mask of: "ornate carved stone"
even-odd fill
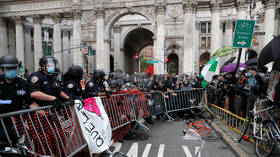
[[[233,25],[232,21],[230,20],[225,21],[226,25],[225,24],[226,28],[227,29],[232,29]]]
[[[95,12],[98,19],[99,18],[104,18],[105,13],[104,8],[96,8]]]
[[[219,12],[221,11],[221,6],[223,2],[222,0],[211,0],[210,3],[210,5],[212,13]]]
[[[73,18],[74,20],[82,18],[81,17],[81,12],[79,11],[74,11],[73,14]]]
[[[61,21],[61,15],[58,13],[54,13],[56,14],[52,14],[51,16],[53,20],[54,23],[60,23]]]
[[[261,13],[260,13],[257,20],[258,20],[258,23],[264,23],[264,15],[265,17],[264,12],[263,12]]]
[[[169,5],[167,8],[167,12],[170,17],[174,18],[178,18],[181,14],[182,10],[181,5]]]
[[[191,0],[184,0],[183,3],[184,14],[185,13],[191,13],[195,11],[197,6],[197,1]]]
[[[155,4],[155,13],[158,14],[165,14],[166,10],[166,4],[164,3],[159,3]]]
[[[95,12],[91,11],[85,11],[87,12],[83,12],[83,17],[84,21],[88,24],[93,23],[93,22],[95,18]]]
[[[12,20],[16,23],[14,24],[19,25],[23,24],[24,20],[21,16],[14,16],[16,17],[12,17]]]
[[[247,7],[246,0],[237,0],[236,5],[237,11],[246,11],[247,9]]]
[[[120,25],[116,25],[113,27],[113,31],[116,33],[120,33],[121,31],[121,26]]]
[[[262,2],[264,5],[265,9],[275,9],[276,5],[276,0],[262,0]]]
[[[41,22],[42,18],[40,15],[35,15],[31,18],[33,18],[33,23],[36,24],[41,24],[42,20]]]

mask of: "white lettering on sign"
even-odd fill
[[[7,12],[24,11],[37,10],[48,9],[61,8],[70,7],[68,3],[64,1],[52,1],[48,2],[40,2],[36,3],[20,4],[11,5],[3,6],[0,7],[0,12]]]
[[[79,100],[75,100],[75,109],[84,138],[88,144],[89,150],[91,154],[96,153],[100,153],[108,149],[112,142],[112,130],[111,128],[109,119],[106,113],[101,100],[99,97],[95,97],[97,98],[89,98],[85,100],[92,100],[84,103],[86,104],[84,106]]]

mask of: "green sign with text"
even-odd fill
[[[233,47],[242,48],[250,48],[252,43],[252,40],[254,32],[255,24],[255,20],[237,20],[236,23],[235,28],[235,32],[233,44]]]
[[[159,63],[159,61],[153,60],[148,60],[150,61],[146,61],[146,63]]]

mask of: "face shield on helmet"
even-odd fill
[[[56,59],[54,57],[46,56],[40,59],[40,65],[43,69],[46,72],[50,75],[57,75],[59,70],[59,64],[58,64]]]
[[[18,74],[19,68],[19,67],[21,64],[21,62],[18,62],[17,58],[13,56],[7,55],[6,56],[2,56],[0,59],[0,68],[1,68],[5,78],[10,79],[8,80],[12,80],[16,78]]]

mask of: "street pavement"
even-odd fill
[[[234,143],[238,145],[247,155],[247,156],[251,157],[255,157],[257,156],[255,152],[255,144],[252,143],[248,141],[242,140],[239,144],[238,139],[239,134],[234,131],[219,120],[214,120],[215,124],[226,134],[229,136],[230,136]],[[279,144],[277,148],[276,146],[275,149],[273,153],[272,152],[271,157],[280,157],[280,147]]]
[[[154,124],[143,123],[152,130],[144,134],[144,131],[138,129],[134,133],[130,134],[136,138],[127,138],[120,142],[114,144],[114,151],[119,151],[131,157],[195,157],[196,152],[199,150],[202,143],[199,141],[189,140],[183,139],[183,132],[184,124],[183,120],[173,121],[160,121],[154,120]],[[220,139],[213,141],[206,141],[204,146],[202,149],[201,154],[198,155],[198,157],[233,157],[235,156],[231,149],[223,142],[224,141]]]

